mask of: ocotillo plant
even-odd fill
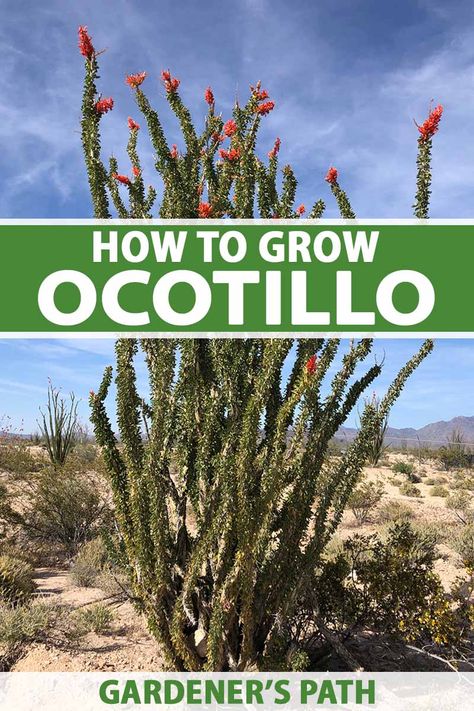
[[[297,609],[301,591],[310,584],[324,548],[334,532],[369,453],[372,439],[409,377],[433,346],[429,340],[400,371],[377,408],[369,401],[364,408],[357,437],[338,461],[327,458],[329,442],[382,368],[373,363],[359,379],[353,378],[356,367],[371,354],[372,340],[352,341],[327,389],[324,383],[341,347],[338,339],[242,339],[234,340],[118,340],[116,347],[117,414],[119,442],[107,414],[106,399],[114,375],[109,367],[98,390],[90,398],[95,437],[104,452],[112,486],[121,547],[131,578],[134,597],[162,648],[169,666],[179,670],[238,670],[289,665],[290,652],[285,635]],[[148,127],[163,195],[157,214],[163,218],[255,217],[295,218],[304,214],[304,206],[295,207],[297,181],[290,166],[285,166],[280,190],[277,179],[280,142],[277,138],[265,163],[256,156],[257,133],[261,120],[275,105],[258,83],[243,107],[237,102],[227,122],[216,112],[214,94],[208,86],[203,95],[208,107],[204,130],[198,134],[178,92],[179,80],[164,70],[161,75],[168,102],[181,125],[185,149],[168,145],[159,117],[142,89],[146,73],[126,77]],[[97,55],[86,29],[81,27],[79,46],[85,61],[82,136],[95,217],[109,218],[112,204],[119,218],[151,217],[157,190],[145,188],[137,148],[139,125],[133,118],[128,119],[131,175],[119,173],[115,157],[106,169],[101,157],[99,128],[103,115],[113,108],[113,100],[97,96]],[[134,358],[140,346],[144,354],[150,381],[150,402],[145,404],[137,390]],[[354,217],[347,195],[339,185],[335,167],[326,175],[344,217]],[[310,211],[310,217],[321,217],[325,204],[319,199]],[[291,374],[283,380],[283,365],[292,358]]]
[[[379,426],[375,431],[370,447],[368,458],[368,462],[373,466],[377,465],[384,452],[388,446],[385,442],[385,437],[388,425],[388,415],[382,418],[379,418]],[[377,411],[381,404],[380,399],[374,393],[371,404]]]
[[[63,465],[76,443],[79,426],[77,410],[78,404],[75,395],[71,392],[69,403],[61,396],[61,392],[50,382],[48,386],[48,399],[45,413],[40,408],[41,418],[38,424],[45,442],[49,457],[53,465]]]

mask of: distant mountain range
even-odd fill
[[[419,443],[423,446],[427,446],[436,448],[446,443],[454,431],[460,432],[466,443],[474,444],[474,416],[459,416],[447,421],[439,421],[428,424],[418,429],[412,428],[400,428],[388,427],[386,434],[386,443],[401,445],[405,443],[408,447],[416,447]],[[341,427],[337,434],[337,440],[352,440],[357,432],[357,428],[345,427]]]

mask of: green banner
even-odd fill
[[[1,265],[0,286],[0,331],[4,335],[153,333],[158,334],[300,334],[305,333],[407,335],[422,334],[467,336],[474,334],[474,320],[472,275],[474,263],[474,222],[356,221],[243,221],[195,221],[115,222],[73,221],[27,222],[5,221],[0,224]]]

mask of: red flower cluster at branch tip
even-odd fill
[[[78,30],[79,41],[78,44],[80,51],[81,55],[89,59],[95,54],[95,52],[90,35],[88,33],[87,26],[80,26]]]
[[[229,119],[224,125],[223,128],[223,132],[227,137],[231,137],[232,136],[236,133],[237,129],[237,125],[233,119]]]
[[[129,185],[130,184],[130,180],[127,176],[115,173],[112,173],[112,178],[121,183],[125,185]]]
[[[170,70],[164,70],[160,73],[167,93],[175,93],[180,85],[180,80],[171,76]]]
[[[178,152],[177,145],[175,144],[173,144],[170,153],[170,157],[174,159],[176,159],[178,156]]]
[[[95,397],[95,392],[92,390],[91,389],[89,394],[91,398]]]
[[[209,218],[212,214],[212,206],[208,203],[204,202],[200,202],[198,208],[198,213],[200,218]]]
[[[217,143],[222,143],[225,139],[224,135],[219,134],[218,132],[214,132],[211,137],[212,137],[213,141]]]
[[[336,168],[334,167],[330,167],[326,175],[325,179],[328,183],[333,184],[337,181],[338,176],[338,172]]]
[[[262,115],[260,116],[266,115],[272,111],[275,105],[276,104],[272,101],[268,101],[261,104],[257,106],[256,110],[255,110],[257,114]]]
[[[219,153],[221,157],[225,160],[232,161],[238,160],[240,157],[240,150],[238,149],[232,148],[229,150],[220,149]]]
[[[142,72],[136,74],[128,75],[125,80],[125,81],[131,88],[136,89],[143,83],[147,75],[147,72]]]
[[[273,148],[269,151],[268,156],[269,158],[273,158],[277,156],[279,152],[281,144],[281,140],[277,137],[274,144]]]
[[[128,117],[128,126],[131,131],[138,131],[140,128],[139,124],[136,122],[130,117]]]
[[[132,169],[132,171],[135,177],[139,177],[141,175],[141,171],[137,166],[133,166]]]
[[[439,105],[431,110],[428,117],[421,126],[417,124],[417,128],[421,135],[421,140],[429,140],[437,132],[439,128],[439,124],[443,113],[443,105]]]
[[[317,356],[314,354],[307,360],[306,365],[306,371],[309,375],[313,375],[315,373],[317,365]]]
[[[113,99],[110,97],[108,98],[101,99],[96,102],[95,107],[98,114],[104,114],[113,109],[114,103]]]
[[[205,91],[204,96],[205,100],[209,106],[213,105],[215,101],[213,93],[211,87],[207,87]]]
[[[296,209],[296,213],[301,216],[302,215],[305,213],[305,208],[304,204],[302,204]]]

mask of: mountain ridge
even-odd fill
[[[386,443],[400,444],[404,442],[409,446],[417,446],[418,444],[436,447],[446,444],[453,432],[460,432],[466,444],[474,444],[474,415],[472,416],[457,416],[449,420],[441,420],[430,423],[420,428],[400,428],[388,427],[385,436]],[[341,426],[336,435],[337,439],[353,439],[357,432],[357,428]]]

